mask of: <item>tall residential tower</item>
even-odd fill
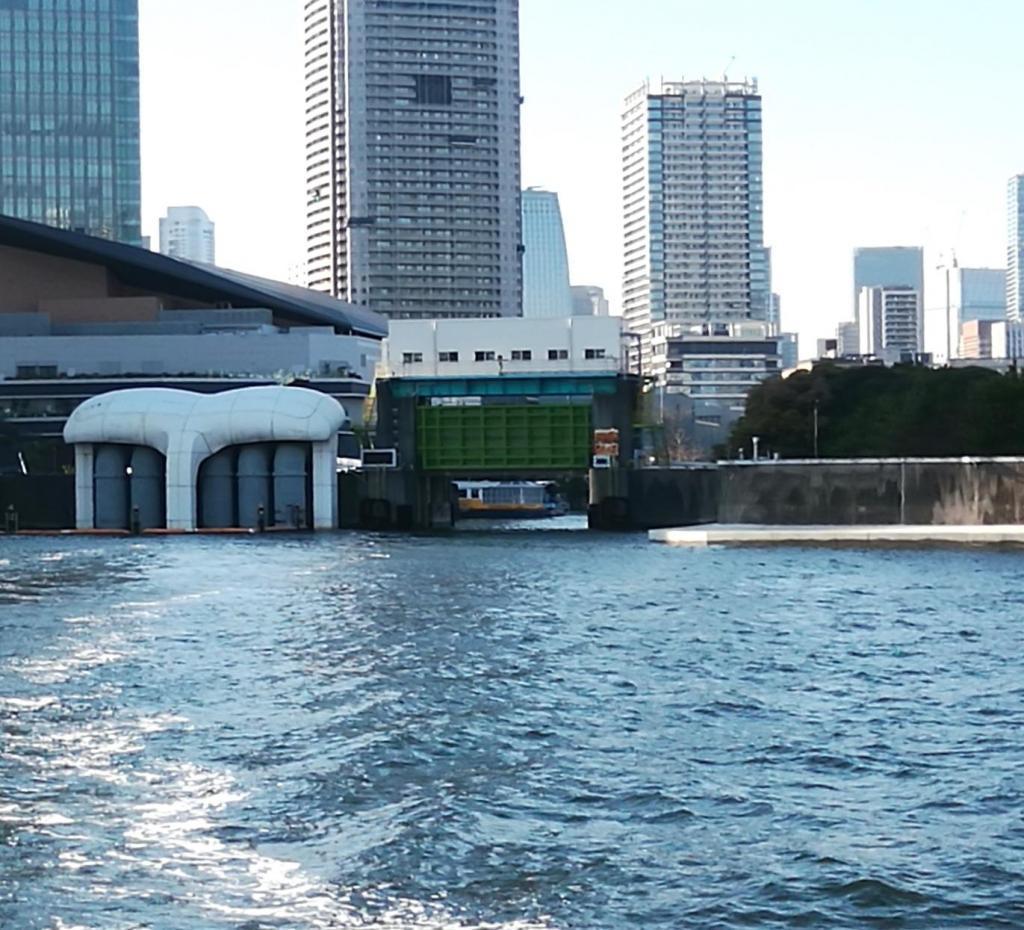
[[[168,207],[167,215],[161,218],[159,224],[160,252],[167,256],[209,264],[215,264],[215,225],[201,208],[193,206]]]
[[[138,0],[9,0],[0,3],[0,214],[134,244],[141,244],[140,188]]]
[[[756,83],[700,80],[641,87],[627,98],[623,120],[623,162],[625,250],[623,309],[628,328],[636,336],[645,372],[671,388],[677,384],[693,394],[739,406],[751,386],[777,368],[778,345],[769,338],[767,319],[770,303],[766,250],[763,242],[762,103]]]
[[[307,273],[309,285],[396,318],[513,315],[521,313],[522,277],[520,194],[520,109],[518,0],[305,0],[307,152]]]
[[[1024,175],[1018,175],[1011,178],[1008,188],[1008,242],[1007,253],[1006,310],[1009,320],[1013,322],[1024,322]]]

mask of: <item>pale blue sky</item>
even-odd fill
[[[1005,261],[1006,179],[1024,168],[1024,122],[1022,116],[1024,4],[1010,0],[979,0],[972,4],[911,0],[758,0],[712,4],[687,0],[522,0],[523,185],[545,185],[561,194],[574,282],[603,285],[617,305],[620,287],[619,116],[623,97],[646,79],[710,76],[757,76],[765,101],[766,238],[775,251],[775,288],[782,294],[784,325],[810,339],[827,333],[851,313],[851,251],[856,245],[921,244],[934,265],[941,251],[956,248],[962,264],[1002,266]],[[303,254],[303,149],[301,0],[141,0],[144,229],[155,235],[157,218],[168,204],[197,203],[217,221],[219,262],[236,268],[283,278]],[[926,298],[929,308],[941,302],[937,287]]]

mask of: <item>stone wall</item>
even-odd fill
[[[914,460],[862,460],[807,462],[731,463],[720,465],[720,498],[718,522],[733,524],[824,525],[891,524],[927,525],[1012,524],[1024,522],[1024,459],[918,459]]]

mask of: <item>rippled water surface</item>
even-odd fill
[[[1024,555],[1012,553],[666,549],[636,538],[534,529],[528,532],[473,532],[433,538],[344,535],[297,538],[0,541],[0,927],[21,930],[219,930],[223,928],[648,928],[833,927],[967,928],[1024,926]]]

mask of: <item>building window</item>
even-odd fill
[[[602,348],[590,348],[585,349],[584,356],[586,360],[602,359],[606,358],[606,350]]]
[[[423,354],[420,352],[403,352],[403,364],[409,364],[422,363],[423,359]]]
[[[450,106],[452,102],[452,78],[448,75],[426,74],[415,75],[416,95],[416,104],[421,105],[431,105]]]
[[[528,361],[532,360],[532,350],[512,350],[511,356],[513,361]]]
[[[459,353],[456,351],[451,351],[447,352],[439,352],[439,361],[443,363],[457,363],[459,360]]]
[[[548,360],[552,361],[563,360],[568,360],[568,350],[564,349],[548,349]]]
[[[479,350],[475,352],[475,362],[495,361],[496,356],[494,351],[481,351]]]

